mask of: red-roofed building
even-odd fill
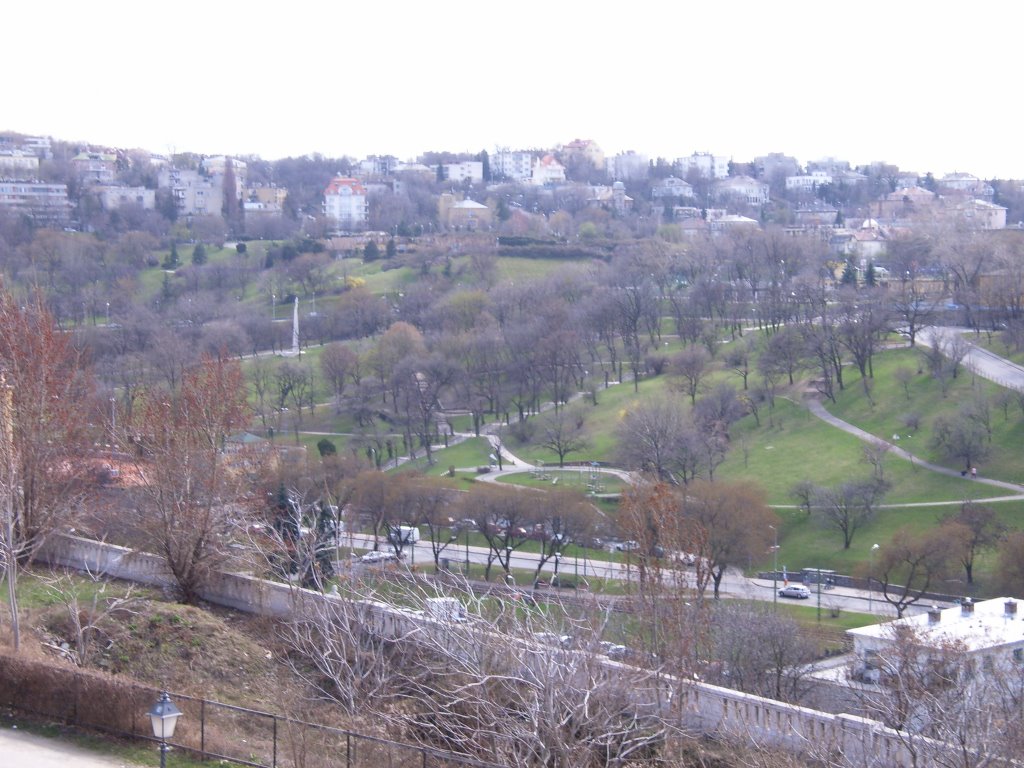
[[[324,212],[326,217],[336,222],[340,228],[347,229],[360,228],[366,225],[368,213],[367,193],[361,182],[356,179],[338,176],[333,179],[325,190],[324,195]]]
[[[561,183],[566,181],[565,168],[552,154],[547,154],[542,157],[534,160],[531,180],[534,185],[545,186]]]

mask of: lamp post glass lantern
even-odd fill
[[[168,694],[165,690],[149,712],[154,737],[160,742],[160,762],[161,768],[166,768],[166,754],[169,748],[167,742],[173,737],[178,719],[182,714],[170,699]]]

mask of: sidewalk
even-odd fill
[[[136,768],[140,764],[127,762],[119,758],[102,755],[58,738],[48,738],[7,726],[0,728],[0,766],[24,766],[34,768]],[[152,765],[156,765],[159,759],[157,748],[155,745]]]

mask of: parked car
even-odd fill
[[[608,641],[601,641],[599,645],[602,652],[610,659],[617,660],[621,660],[625,658],[629,652],[629,650],[626,645],[612,643]]]
[[[552,632],[534,632],[532,635],[535,641],[548,645],[555,645],[564,648],[572,647],[573,639],[570,635],[564,634],[560,635]]]
[[[616,542],[613,546],[615,551],[627,552],[636,550],[639,546],[638,542],[631,540],[620,542]]]
[[[397,559],[395,553],[374,550],[366,553],[360,557],[360,562],[368,564],[374,564],[392,561]]]
[[[806,586],[793,584],[795,585],[788,585],[780,589],[778,593],[780,597],[799,599],[808,599],[810,596],[810,591]]]

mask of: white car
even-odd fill
[[[370,551],[361,556],[360,562],[370,564],[380,563],[395,560],[396,556],[394,553],[374,550],[375,551]]]
[[[811,595],[810,591],[806,586],[793,584],[786,586],[780,589],[778,593],[780,597],[799,599],[808,599]]]

